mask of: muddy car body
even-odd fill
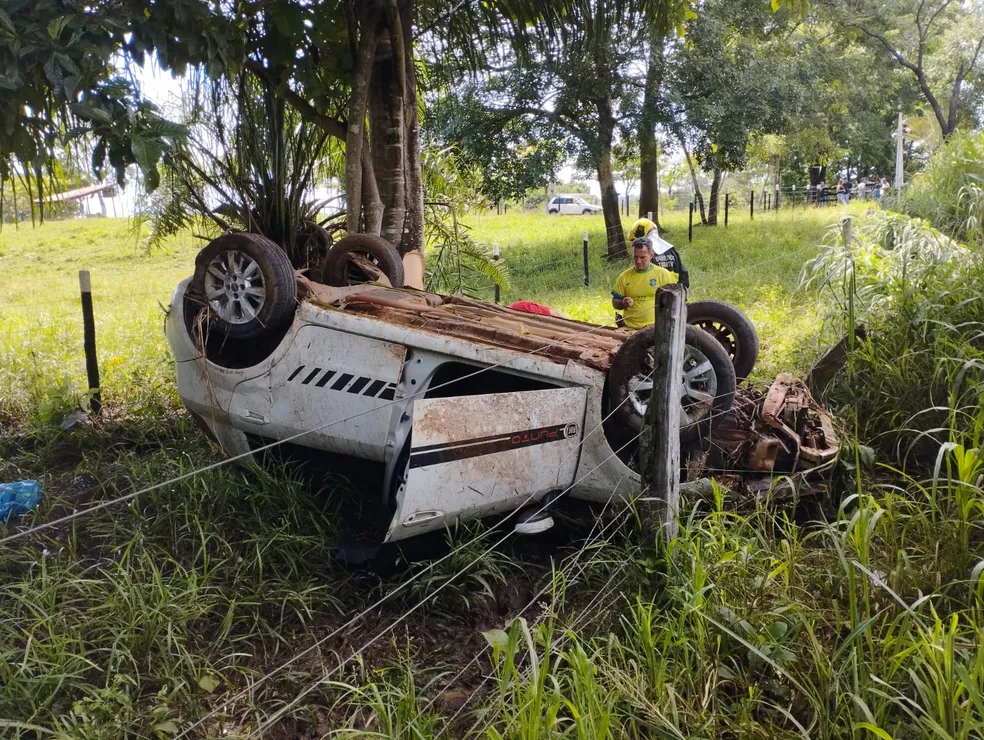
[[[641,479],[613,449],[603,425],[606,374],[613,355],[626,338],[618,331],[553,317],[533,316],[472,300],[371,285],[335,289],[298,279],[301,296],[292,321],[276,342],[253,353],[203,352],[195,340],[187,299],[188,279],[176,288],[165,329],[176,360],[179,394],[186,405],[206,426],[228,455],[248,455],[260,444],[285,439],[310,448],[372,461],[383,468],[383,498],[394,514],[386,538],[396,540],[471,519],[522,508],[556,491],[597,502],[638,492]]]

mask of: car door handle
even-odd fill
[[[243,420],[251,424],[264,425],[269,424],[270,422],[269,418],[255,411],[249,410],[245,410],[240,413]]]
[[[422,524],[444,516],[444,512],[439,510],[426,510],[414,512],[403,520],[402,525],[408,527]]]

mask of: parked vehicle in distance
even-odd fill
[[[582,196],[576,195],[556,195],[548,200],[546,208],[548,213],[554,215],[560,214],[565,215],[585,215],[601,213],[603,209],[599,206],[591,203]]]

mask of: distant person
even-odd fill
[[[860,180],[855,186],[854,191],[855,197],[859,200],[864,200],[866,193],[866,183],[864,180]]]
[[[628,232],[628,239],[631,241],[642,238],[649,239],[653,252],[652,263],[672,273],[675,280],[681,284],[688,290],[690,286],[689,273],[683,263],[681,256],[674,246],[660,237],[657,225],[651,220],[647,218],[640,218],[631,225]]]
[[[835,192],[837,200],[842,205],[848,205],[848,195],[846,185],[844,180],[840,179],[837,184]]]
[[[621,320],[616,315],[616,322],[631,329],[640,329],[655,323],[655,293],[658,287],[678,282],[670,271],[653,263],[654,256],[651,239],[644,237],[633,240],[632,251],[633,266],[621,273],[616,280],[612,293],[612,306],[623,313]]]

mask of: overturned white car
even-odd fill
[[[633,333],[554,317],[529,314],[458,296],[445,296],[375,283],[334,287],[296,276],[283,250],[263,237],[231,233],[214,240],[198,255],[195,276],[178,284],[165,328],[176,362],[180,398],[228,455],[243,455],[280,439],[330,454],[355,457],[382,466],[382,501],[392,516],[386,539],[397,540],[466,520],[517,510],[520,531],[539,531],[550,525],[544,515],[523,516],[561,493],[598,501],[637,493],[641,481],[631,462],[650,390],[652,331]],[[735,371],[723,345],[701,329],[688,327],[682,399],[684,434],[699,435],[704,420],[731,407],[735,391]],[[339,263],[394,276],[384,241],[359,235],[333,246],[324,274],[346,275]]]

